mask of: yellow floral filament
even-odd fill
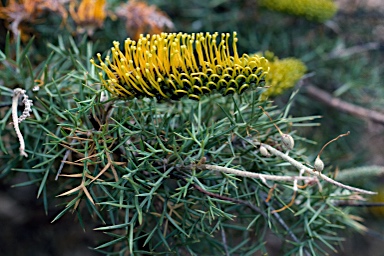
[[[237,41],[236,33],[233,34],[232,47],[229,42],[230,33],[222,34],[220,38],[218,33],[211,34],[207,33],[187,34],[177,33],[141,36],[137,42],[130,39],[124,41],[124,54],[120,49],[119,42],[114,42],[111,49],[112,57],[107,56],[103,62],[100,54],[97,55],[100,65],[92,58],[91,63],[101,70],[99,76],[102,84],[112,95],[124,98],[143,97],[155,97],[159,99],[179,99],[185,95],[192,99],[199,100],[201,95],[216,91],[225,95],[232,93],[241,93],[249,88],[255,88],[264,84],[265,76],[269,68],[267,59],[257,55],[249,56],[245,54],[239,57],[236,45]]]

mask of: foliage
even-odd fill
[[[178,102],[158,103],[151,100],[113,101],[100,101],[102,92],[93,85],[97,80],[94,70],[86,59],[75,58],[71,52],[83,53],[92,52],[90,44],[68,50],[52,46],[53,54],[43,67],[47,81],[42,88],[32,96],[36,99],[33,112],[35,117],[23,122],[24,135],[30,159],[23,159],[21,167],[17,160],[17,145],[2,145],[9,162],[2,172],[4,174],[14,168],[29,174],[31,181],[22,185],[39,184],[38,196],[43,196],[45,201],[49,200],[47,189],[57,182],[61,196],[70,196],[63,211],[56,217],[55,222],[66,212],[75,210],[84,214],[87,210],[104,224],[96,230],[105,231],[113,240],[99,246],[98,250],[106,252],[117,247],[120,252],[127,251],[136,253],[185,250],[197,254],[223,253],[225,248],[222,238],[217,238],[220,229],[230,233],[235,232],[241,234],[245,242],[237,241],[226,245],[231,253],[247,253],[257,250],[266,251],[263,245],[265,230],[268,226],[276,232],[292,232],[299,240],[301,245],[289,248],[296,250],[320,250],[319,241],[312,241],[312,237],[341,227],[351,221],[344,213],[333,208],[328,194],[335,191],[328,185],[320,195],[317,186],[299,192],[299,202],[292,210],[296,212],[296,228],[284,230],[270,212],[281,204],[290,200],[292,187],[289,183],[279,185],[269,206],[263,203],[270,189],[267,184],[254,179],[239,179],[231,175],[220,174],[188,167],[206,157],[207,163],[264,173],[283,174],[288,168],[277,157],[265,158],[259,155],[256,147],[249,142],[249,136],[272,143],[279,143],[275,136],[276,130],[271,130],[272,124],[258,107],[262,103],[257,100],[261,91],[225,98],[219,95],[204,97],[199,103],[186,99]],[[314,118],[289,118],[288,113],[270,106],[269,111],[280,120],[281,129],[289,122],[296,125]],[[331,222],[316,215],[326,208],[333,217]],[[13,138],[12,128],[5,126],[1,137]],[[65,166],[57,181],[53,180],[60,167],[60,161],[65,161]],[[332,249],[339,239],[321,241]],[[11,97],[7,89],[3,87],[3,97]],[[304,151],[290,153],[300,159]],[[287,210],[282,215],[289,219],[292,214]],[[20,56],[22,63],[27,61],[27,54]],[[307,232],[303,234],[300,225],[307,226]],[[227,198],[244,201],[245,206]],[[192,245],[200,241],[203,245],[198,247]],[[301,137],[295,136],[296,141],[300,141]]]

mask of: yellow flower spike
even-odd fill
[[[269,60],[269,70],[268,74],[265,79],[266,86],[268,89],[262,94],[261,99],[265,100],[269,97],[273,97],[279,95],[283,93],[287,90],[295,86],[295,85],[303,76],[307,70],[305,64],[298,59],[294,58],[290,58],[280,59],[275,56],[273,52],[266,51],[263,55]]]
[[[294,0],[296,1],[288,0],[260,0],[259,3],[262,6],[274,11],[283,12],[294,15],[298,16],[302,16],[309,20],[319,21],[320,22],[325,21],[333,17],[337,11],[337,7],[336,3],[332,0]]]
[[[98,64],[92,58],[91,62],[94,66],[102,71],[100,75],[101,84],[114,96],[128,99],[146,97],[154,97],[159,100],[170,99],[178,100],[185,95],[192,99],[199,100],[202,95],[217,92],[224,94],[242,93],[249,88],[256,88],[264,85],[264,78],[269,68],[267,59],[256,55],[249,56],[245,54],[239,57],[236,46],[236,33],[233,33],[232,45],[230,42],[230,34],[206,33],[189,34],[177,33],[163,34],[141,36],[137,42],[130,39],[125,40],[123,48],[125,52],[121,52],[119,42],[114,42],[111,49],[112,57],[107,56],[103,62],[100,54],[97,54]]]

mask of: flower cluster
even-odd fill
[[[70,5],[70,9],[69,9],[71,16],[77,25],[80,33],[86,31],[91,36],[96,28],[101,28],[103,25],[107,15],[105,10],[106,6],[106,0],[82,0],[76,9],[77,1],[71,1]]]
[[[58,14],[62,19],[62,23],[69,25],[74,24],[76,28],[76,33],[81,34],[86,33],[91,36],[97,29],[101,29],[109,16],[112,20],[118,19],[125,23],[127,33],[137,40],[140,34],[144,33],[157,34],[166,31],[173,31],[174,25],[170,18],[163,12],[153,5],[149,5],[142,1],[136,0],[132,0],[127,3],[121,3],[112,11],[106,0],[9,0],[5,7],[0,3],[0,19],[5,20],[9,29],[15,35],[21,35],[24,41],[28,40],[31,35],[36,33],[34,25],[40,23],[42,18],[46,18],[52,13]],[[73,22],[67,22],[68,16]]]
[[[337,11],[337,7],[333,0],[297,0],[293,1],[289,0],[260,0],[259,3],[262,6],[274,11],[283,12],[294,15],[299,16],[303,16],[309,20],[320,21],[324,21],[329,19],[333,17]]]
[[[16,35],[20,34],[23,40],[28,40],[28,34],[31,29],[28,23],[34,23],[38,21],[43,15],[47,11],[51,11],[59,14],[63,18],[63,22],[65,22],[68,15],[66,10],[64,6],[65,0],[10,0],[6,6],[0,6],[0,19],[5,20],[8,24],[9,29]]]
[[[112,58],[108,56],[103,61],[98,53],[99,65],[92,59],[91,63],[103,71],[99,73],[102,84],[112,95],[126,98],[155,97],[159,99],[179,99],[185,95],[192,99],[199,100],[201,95],[216,91],[224,95],[234,93],[241,93],[250,88],[255,88],[264,84],[264,78],[268,70],[268,61],[263,57],[256,55],[251,56],[245,55],[239,56],[236,45],[237,39],[234,32],[231,47],[229,42],[230,34],[206,33],[190,34],[177,33],[143,36],[136,42],[128,38],[124,44],[124,53],[120,50],[118,42],[114,42],[114,47],[111,48]],[[102,77],[104,72],[108,78]]]
[[[145,2],[134,0],[130,0],[129,2],[120,6],[116,11],[116,15],[121,19],[125,21],[125,25],[127,33],[135,40],[138,40],[141,34],[147,33],[152,34],[158,34],[162,32],[171,31],[174,29],[174,24],[166,14],[153,5],[149,5]]]
[[[270,69],[268,74],[266,77],[266,86],[269,88],[262,94],[262,98],[265,99],[272,96],[276,96],[281,94],[288,89],[294,87],[298,80],[304,75],[307,70],[305,64],[301,61],[295,58],[290,58],[280,59],[271,52],[267,51],[264,54],[265,58],[269,61],[269,65]]]

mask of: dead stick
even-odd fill
[[[380,113],[380,112],[364,108],[344,101],[333,96],[329,93],[315,86],[311,85],[305,85],[306,90],[309,95],[314,98],[330,106],[338,109],[349,114],[359,117],[367,118],[375,122],[379,123],[384,124],[384,113]]]

